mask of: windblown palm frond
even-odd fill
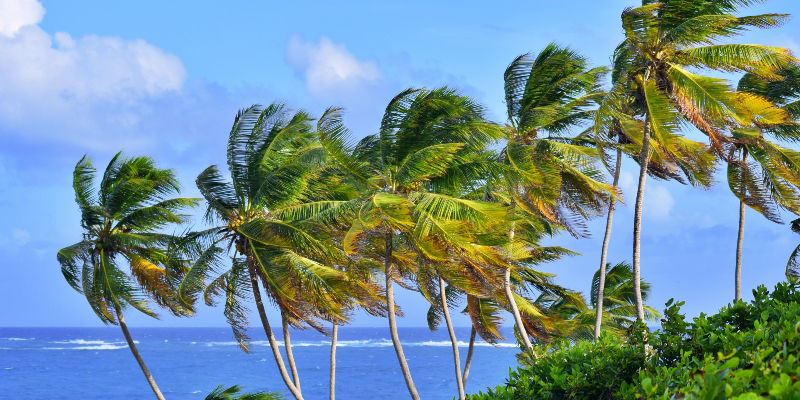
[[[602,329],[617,335],[624,334],[625,330],[636,321],[636,308],[633,287],[632,268],[630,264],[623,262],[615,265],[607,264],[602,310]],[[590,297],[590,308],[580,307],[546,293],[537,298],[536,303],[540,304],[562,319],[566,337],[576,340],[591,340],[594,336],[594,330],[597,293],[599,289],[600,269],[593,276]],[[657,321],[661,316],[659,312],[651,307],[644,305],[645,321]],[[642,280],[641,285],[643,300],[647,302],[651,289],[650,283]]]
[[[58,251],[57,258],[62,267],[62,273],[69,284],[84,295],[99,318],[105,323],[117,323],[114,310],[132,307],[152,317],[157,317],[150,300],[173,315],[189,315],[193,311],[175,298],[177,287],[186,272],[186,256],[181,237],[161,232],[170,225],[186,223],[188,216],[183,211],[198,204],[199,199],[167,197],[178,192],[179,184],[171,170],[157,168],[153,160],[147,157],[128,158],[118,153],[109,164],[99,184],[95,186],[95,170],[90,157],[84,156],[77,164],[72,178],[77,203],[81,211],[81,224],[84,229],[83,240]],[[124,260],[129,268],[127,274],[119,263]]]

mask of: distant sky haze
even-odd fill
[[[199,197],[193,178],[209,164],[225,165],[225,143],[235,114],[240,108],[279,100],[319,115],[329,106],[343,106],[347,109],[346,122],[358,138],[376,132],[386,102],[406,87],[451,86],[483,103],[493,121],[504,123],[503,70],[518,54],[537,52],[552,41],[569,46],[590,58],[592,65],[608,65],[612,51],[622,38],[620,15],[625,6],[637,6],[637,0],[487,1],[322,2],[198,1],[0,0],[0,326],[102,326],[82,296],[71,289],[61,275],[55,252],[81,239],[80,217],[71,186],[72,167],[85,154],[90,154],[101,172],[115,152],[154,156],[159,166],[177,170],[185,196]],[[685,311],[691,316],[713,312],[733,299],[738,200],[730,193],[721,166],[715,186],[707,192],[676,183],[648,180],[645,193],[642,244],[642,276],[654,287],[650,305],[660,310],[669,298],[686,301]],[[747,301],[756,285],[781,282],[788,256],[800,240],[786,225],[777,225],[748,209],[744,242],[743,293]],[[558,275],[558,283],[587,294],[597,265],[605,218],[590,222],[593,238],[577,240],[564,234],[546,242],[582,253],[578,256],[541,267]],[[633,209],[638,170],[632,161],[625,160],[620,184],[627,203],[616,212],[608,259],[609,263],[631,260]],[[127,317],[131,326],[225,326],[222,310],[204,307],[193,319],[165,316],[159,321],[131,311]],[[749,33],[736,41],[788,47],[800,55],[800,20],[794,19],[781,28]],[[399,326],[424,326],[428,304],[417,294],[401,290],[396,299],[406,314]],[[800,14],[800,1],[776,0],[743,11],[748,15],[768,12]],[[353,326],[386,326],[382,319],[357,314]],[[455,312],[455,325],[468,326],[468,318]],[[686,132],[689,137],[705,141],[697,132]]]

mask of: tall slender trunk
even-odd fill
[[[504,288],[505,294],[515,320],[516,325],[518,329],[524,345],[527,351],[530,351],[532,347],[526,330],[512,292],[510,281],[511,268],[506,268],[504,276]]]
[[[384,262],[386,283],[386,299],[388,310],[388,314],[390,333],[392,341],[401,369],[406,384],[410,395],[413,400],[421,400],[414,385],[406,359],[404,355],[397,331],[393,290],[392,256],[393,250],[393,233],[390,231],[386,233],[385,242],[385,257]]]
[[[447,302],[445,287],[445,283],[442,277],[439,277],[439,286],[440,290],[441,304],[452,346],[456,379],[457,387],[459,395],[459,400],[465,400],[464,384],[462,378],[461,369],[457,339],[453,328],[449,312],[449,308]]]
[[[286,318],[284,313],[282,311],[281,315],[282,323],[282,327],[284,342],[284,346],[287,357],[287,360],[292,374],[293,382],[298,391],[302,393],[299,377],[293,355],[291,346],[289,329],[288,322]]]
[[[289,390],[296,400],[303,400],[300,390],[293,385],[285,366],[278,345],[271,328],[263,304],[258,284],[258,280],[254,267],[248,266],[254,298],[264,330],[266,334],[281,377]]]
[[[504,291],[510,308],[515,320],[516,325],[519,331],[524,344],[527,351],[530,351],[532,347],[523,322],[514,298],[510,281],[510,276],[511,270],[510,267],[505,269],[504,278]],[[513,242],[515,235],[515,223],[512,221],[512,226],[509,232],[509,241]],[[511,208],[513,209],[515,205],[512,197]]]
[[[141,369],[147,381],[154,393],[157,399],[161,400],[165,400],[165,399],[154,380],[138,351],[126,325],[123,315],[118,305],[114,303],[115,310],[118,322],[122,330],[128,346]]]
[[[640,170],[634,214],[633,241],[633,272],[634,298],[636,309],[636,315],[638,320],[644,321],[644,314],[640,283],[641,279],[640,262],[641,219],[642,215],[643,199],[649,159],[650,139],[651,134],[650,129],[650,116],[646,113],[645,118],[642,147],[640,161]]]
[[[599,276],[598,291],[596,301],[596,311],[594,331],[594,337],[595,341],[599,338],[601,330],[603,307],[603,299],[605,283],[608,245],[609,245],[612,226],[613,216],[615,210],[616,202],[613,196],[610,200],[607,217],[607,222],[603,241],[601,251],[600,269]],[[617,187],[619,180],[621,165],[622,151],[618,147],[617,152],[615,170],[613,180],[613,186]]]
[[[329,390],[329,400],[335,400],[335,380],[336,358],[337,337],[338,333],[338,324],[334,321],[332,331],[332,336],[330,356],[330,367]]]
[[[745,221],[745,203],[741,199],[740,201],[739,206],[739,221],[737,243],[736,254],[735,277],[735,301],[741,300],[741,279],[742,257],[743,241]],[[746,187],[744,183],[744,174],[747,173],[747,169],[743,168],[741,188],[740,189],[740,199],[744,198],[746,194]],[[747,152],[746,148],[742,148],[742,160],[746,165],[747,156]]]
[[[465,362],[464,370],[462,380],[464,388],[466,387],[467,380],[471,364],[473,353],[474,345],[476,337],[476,328],[472,324],[468,351],[467,356]]]

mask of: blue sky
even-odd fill
[[[65,284],[54,256],[58,249],[80,240],[79,214],[73,200],[70,181],[73,164],[87,152],[102,166],[116,151],[154,156],[160,165],[176,169],[188,195],[198,196],[192,182],[197,173],[210,164],[224,164],[224,145],[235,111],[251,104],[282,100],[320,114],[329,104],[347,107],[347,123],[358,136],[374,133],[385,103],[405,87],[453,85],[486,105],[495,121],[503,121],[502,74],[508,63],[521,53],[537,51],[552,41],[575,48],[597,65],[606,64],[613,48],[621,39],[619,16],[624,7],[636,5],[636,0],[508,1],[455,3],[423,1],[390,2],[140,1],[135,2],[0,0],[0,326],[101,326],[82,297]],[[668,182],[648,181],[645,198],[642,256],[643,278],[653,283],[652,306],[660,309],[669,298],[685,300],[688,315],[714,311],[733,298],[733,270],[738,204],[719,173],[719,183],[708,192]],[[787,257],[800,240],[787,226],[770,223],[754,212],[747,211],[743,275],[745,299],[759,283],[771,286],[782,279]],[[583,254],[545,267],[566,287],[588,292],[592,273],[598,268],[603,218],[590,223],[595,238],[578,240],[563,235],[550,241]],[[618,208],[609,254],[612,263],[631,259],[632,207]],[[800,21],[794,20],[780,29],[750,33],[740,41],[788,47],[800,55]],[[131,313],[129,321],[134,326],[224,326],[221,310],[205,308],[194,318],[154,320]],[[407,313],[400,326],[424,326],[427,304],[415,293],[401,292],[397,300]],[[748,14],[771,12],[800,14],[797,0],[775,0],[748,10]],[[631,203],[635,194],[635,167],[627,160],[620,185]],[[384,320],[358,315],[355,326],[384,326]],[[468,319],[458,315],[456,325],[468,326]]]

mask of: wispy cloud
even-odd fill
[[[374,87],[380,85],[384,79],[383,74],[375,61],[364,61],[359,59],[348,50],[344,43],[335,43],[327,37],[321,37],[318,43],[304,41],[297,37],[292,37],[287,45],[286,59],[288,64],[294,67],[297,74],[304,78],[308,92],[313,96],[326,98],[335,93],[359,91],[367,87]]]

